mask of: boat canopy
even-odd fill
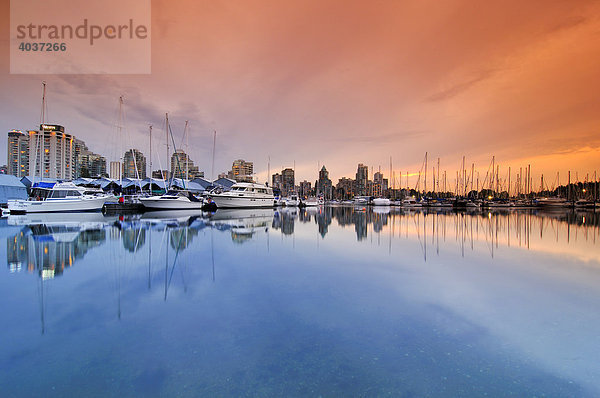
[[[48,189],[52,189],[56,183],[57,182],[45,182],[41,181],[43,182],[38,182],[33,185],[33,188],[39,188]]]

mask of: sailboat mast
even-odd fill
[[[188,128],[188,122],[186,119],[185,124],[184,130],[184,134],[186,137],[186,179],[189,180],[189,167],[188,169],[189,161],[189,134],[187,130]]]
[[[166,152],[166,166],[169,167],[169,128],[168,113],[165,113],[166,127]]]
[[[426,196],[427,192],[427,151],[425,154],[425,162],[424,179],[424,193]]]
[[[212,160],[211,177],[213,181],[214,179],[214,171],[215,155],[216,137],[216,129],[214,132],[213,141]]]
[[[151,125],[149,125],[149,155],[150,175],[150,194],[152,191],[152,130],[153,126]]]

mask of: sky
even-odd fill
[[[0,0],[0,50],[5,56],[0,58],[0,131],[35,129],[40,119],[42,81],[47,81],[48,121],[60,124],[70,133],[84,140],[90,149],[114,161],[130,146],[149,154],[149,124],[153,125],[153,170],[165,164],[164,116],[167,111],[177,145],[185,150],[183,136],[185,120],[189,120],[189,154],[207,177],[229,170],[234,159],[253,161],[257,180],[266,182],[269,165],[271,174],[296,164],[296,180],[316,181],[319,167],[325,165],[335,184],[340,177],[354,177],[359,162],[389,175],[391,157],[395,177],[411,172],[409,183],[413,187],[427,151],[429,160],[428,174],[440,158],[440,169],[453,179],[465,156],[468,170],[473,163],[483,179],[493,155],[504,179],[510,166],[513,172],[530,164],[535,182],[543,172],[548,184],[565,183],[569,170],[581,180],[600,171],[600,1],[402,1],[261,0],[227,1],[152,0],[152,44],[151,75],[18,75],[9,73],[9,1]],[[124,96],[125,131],[119,136],[115,128],[118,118],[118,97]],[[213,135],[216,130],[215,167],[212,171]],[[0,140],[0,151],[6,152],[6,140]]]

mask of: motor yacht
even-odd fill
[[[269,207],[276,205],[272,188],[261,184],[240,182],[240,183],[233,184],[230,190],[219,193],[213,193],[208,195],[215,203],[218,208],[246,208]]]
[[[372,204],[375,206],[390,206],[390,199],[386,198],[375,198],[372,200]]]
[[[33,185],[29,199],[25,200],[8,200],[8,208],[11,214],[39,213],[54,212],[72,212],[101,211],[106,202],[114,199],[113,195],[91,191],[86,188],[77,186],[71,182],[40,182]]]

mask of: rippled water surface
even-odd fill
[[[394,208],[325,207],[321,209],[237,210],[208,213],[165,212],[123,217],[88,214],[15,216],[0,220],[0,256],[6,261],[0,272],[1,331],[0,359],[0,390],[5,397],[124,396],[389,396],[400,397],[443,396],[600,396],[600,218],[598,213],[555,212],[457,213],[407,212]]]

